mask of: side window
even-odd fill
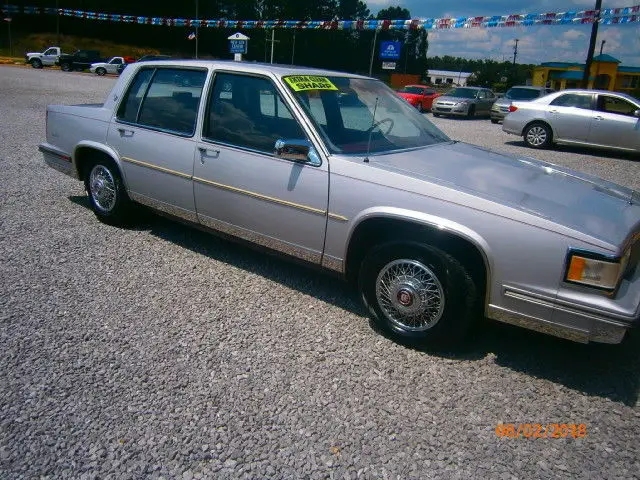
[[[216,75],[207,110],[203,134],[205,139],[271,154],[273,153],[275,142],[280,139],[305,139],[306,135],[285,104],[271,81],[265,78],[238,74],[220,73]]]
[[[114,64],[122,64],[122,59],[118,58],[114,59],[113,59],[111,63]]]
[[[151,84],[141,106],[137,121],[140,125],[164,130],[184,135],[193,135],[195,127],[201,95],[207,72],[200,70],[174,69],[157,69],[151,80]]]
[[[487,93],[484,91],[479,91],[477,95],[477,98],[480,99],[486,99],[487,97]]]
[[[605,112],[629,116],[633,116],[638,107],[623,99],[616,97],[605,95],[600,95],[598,98],[598,110]]]
[[[139,108],[153,74],[155,70],[151,69],[140,70],[130,86],[119,107],[116,119],[131,123],[136,123],[138,115]]]
[[[591,109],[592,107],[591,103],[592,99],[591,95],[568,94],[564,94],[551,101],[549,105],[580,108],[583,109]]]
[[[54,49],[48,49],[45,53],[44,51],[44,55],[54,55],[56,54],[56,50]]]

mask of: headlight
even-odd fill
[[[631,253],[629,249],[621,258],[611,257],[595,253],[582,251],[574,251],[569,253],[565,277],[565,281],[593,287],[612,292],[616,289],[622,276],[625,272]]]

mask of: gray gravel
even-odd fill
[[[356,295],[334,279],[146,213],[137,228],[119,229],[99,223],[90,212],[81,184],[44,166],[36,147],[43,137],[45,104],[101,102],[114,78],[0,66],[0,478],[394,478],[637,478],[640,471],[638,444],[640,429],[640,343],[636,334],[621,346],[583,346],[487,321],[469,348],[459,353],[427,352],[400,347],[372,330]],[[435,120],[452,137],[560,163],[638,188],[640,164],[628,158],[578,150],[532,152],[486,120]],[[586,439],[499,439],[494,432],[498,423],[587,423]]]

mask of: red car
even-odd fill
[[[415,107],[421,112],[431,110],[432,104],[434,99],[441,95],[433,89],[422,85],[407,85],[400,89],[397,93]]]

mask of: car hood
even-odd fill
[[[529,213],[591,236],[612,245],[620,245],[633,229],[637,229],[640,218],[640,205],[635,201],[631,203],[632,198],[640,200],[640,194],[631,189],[591,176],[533,159],[503,154],[461,142],[452,142],[417,150],[370,157],[372,166],[446,186]]]
[[[455,97],[444,95],[438,97],[435,101],[440,102],[459,102],[466,101],[471,102],[477,100],[475,99],[466,98],[460,97]]]

